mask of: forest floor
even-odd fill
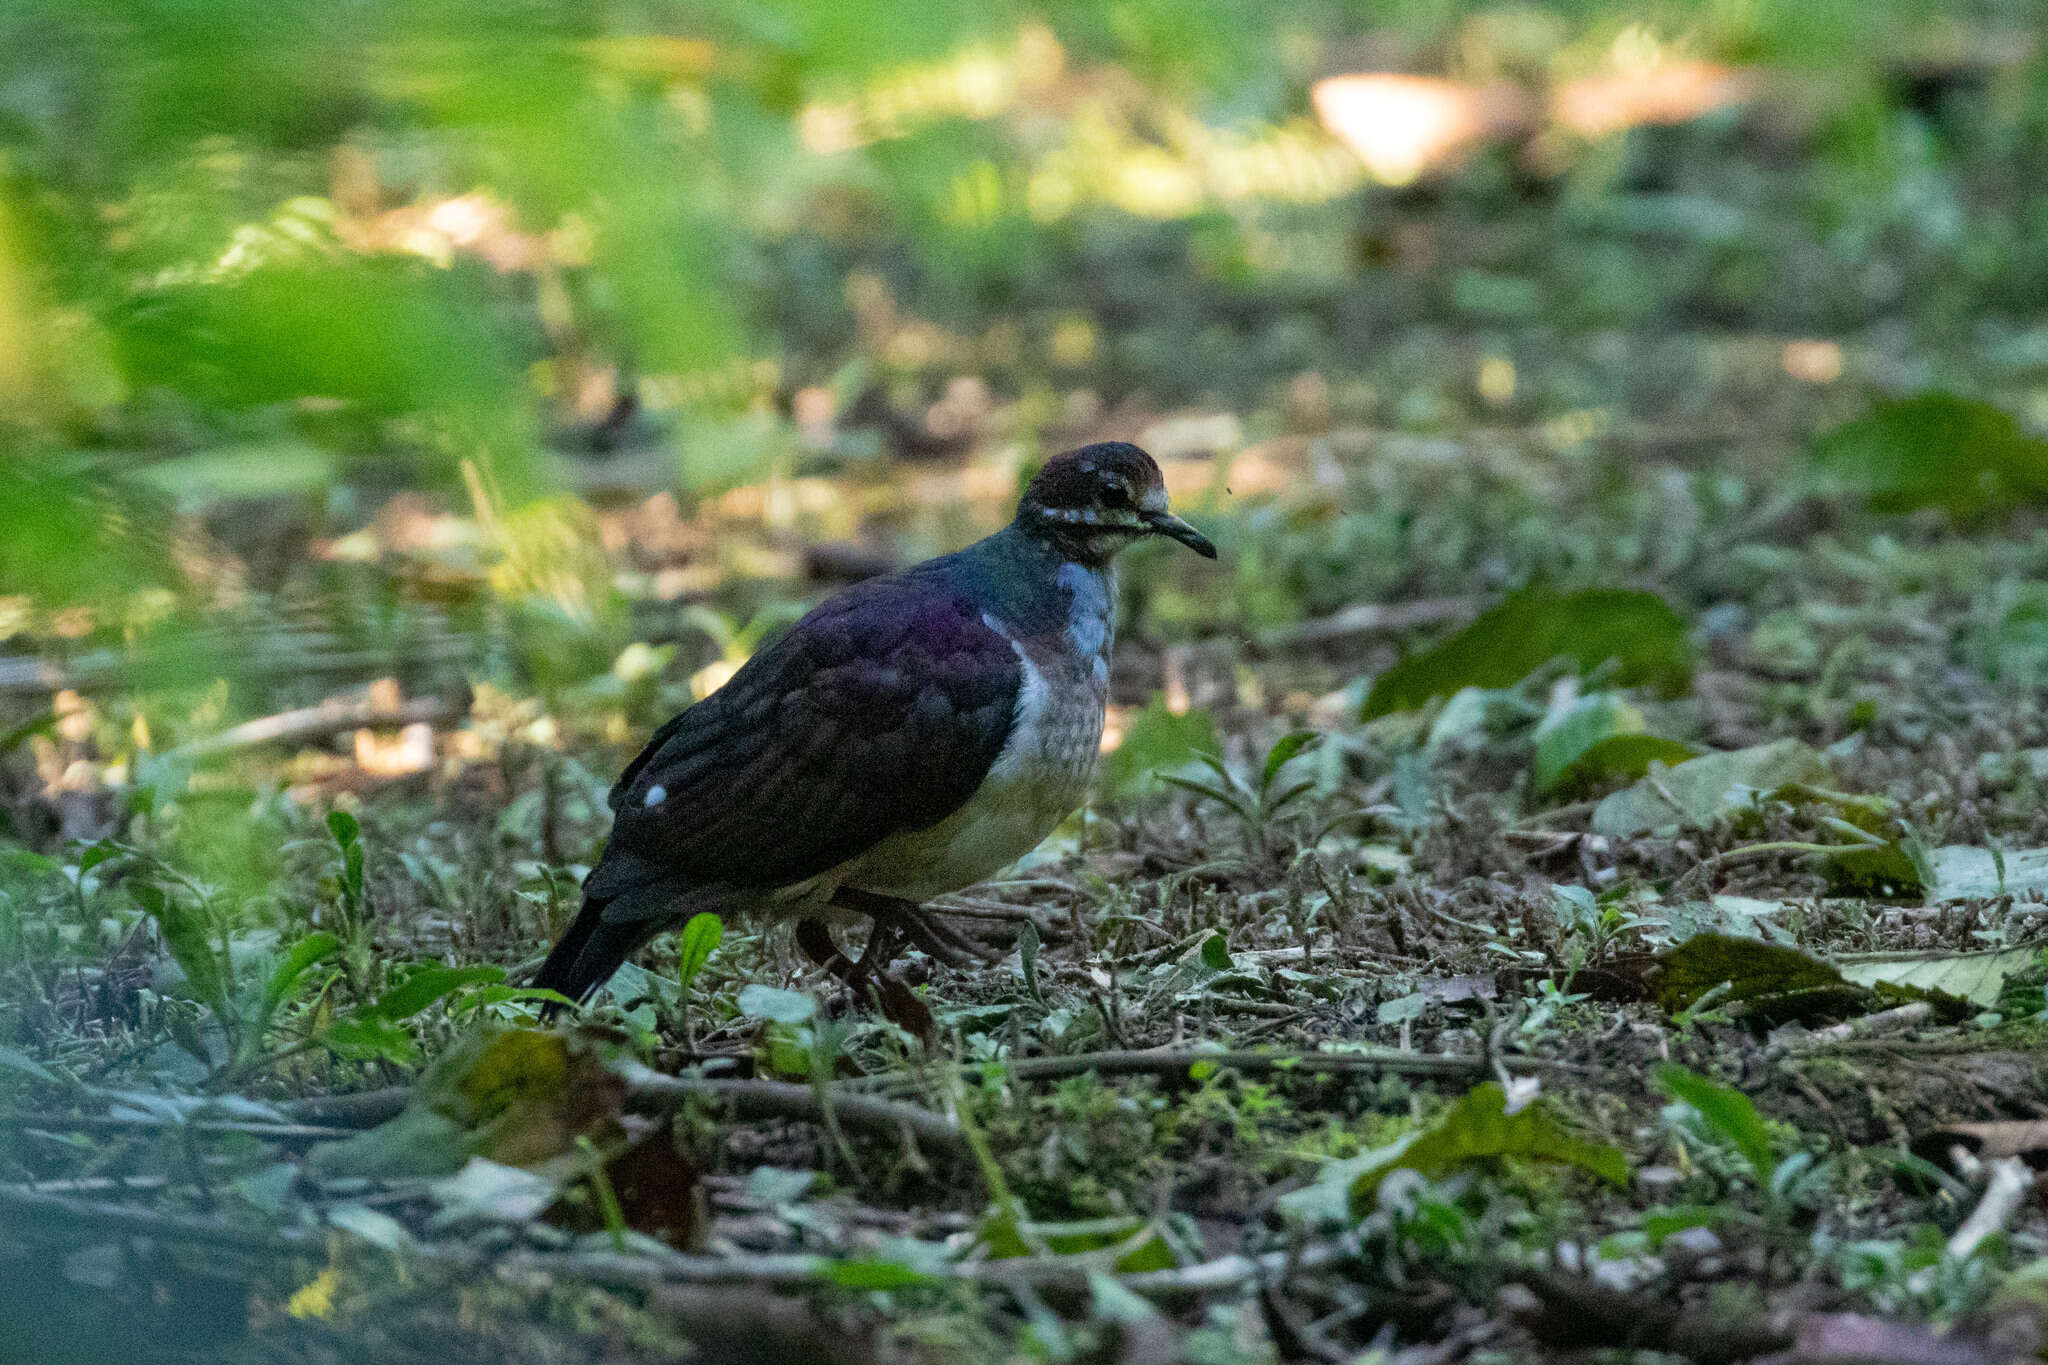
[[[1011,876],[944,903],[994,960],[954,970],[912,955],[901,970],[936,1025],[920,1039],[837,993],[770,922],[705,925],[658,941],[574,1027],[543,1033],[516,983],[575,902],[571,873],[602,840],[601,790],[638,735],[555,734],[541,704],[482,693],[416,773],[382,776],[359,754],[232,753],[234,798],[278,860],[259,906],[231,921],[173,801],[100,840],[11,855],[8,1182],[0,1194],[14,1339],[34,1358],[338,1360],[867,1359],[1297,1360],[1511,1358],[1604,1346],[1701,1358],[1994,1360],[2037,1348],[2048,1240],[2027,1160],[2048,1149],[2041,1028],[2048,725],[2033,683],[2048,660],[2048,539],[2024,513],[1891,515],[1620,443],[1579,460],[1510,429],[1460,441],[1362,437],[1338,476],[1315,471],[1346,436],[1268,441],[1255,461],[1303,461],[1293,491],[1262,504],[1281,529],[1224,521],[1225,565],[1275,536],[1436,544],[1439,565],[1467,562],[1494,535],[1558,546],[1559,579],[1587,580],[1580,552],[1654,599],[1522,593],[1500,606],[1418,554],[1408,592],[1304,624],[1162,644],[1143,616],[1121,645],[1109,792]],[[1537,635],[1567,656],[1588,631],[1603,665],[1506,666]],[[1150,563],[1196,595],[1209,568]]]

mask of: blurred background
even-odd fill
[[[276,852],[264,804],[486,771],[527,847],[564,858],[556,821],[588,813],[614,761],[570,758],[593,743],[617,749],[724,679],[760,638],[831,586],[951,548],[1001,524],[1036,461],[1089,439],[1136,439],[1161,459],[1178,502],[1225,546],[1222,567],[1138,554],[1110,744],[1140,715],[1168,745],[1189,738],[1163,717],[1344,706],[1395,655],[1383,632],[1436,626],[1525,581],[1654,586],[1696,613],[1771,565],[1716,561],[1714,531],[1793,515],[1817,470],[1902,507],[2040,490],[2018,467],[1943,466],[1956,430],[2034,460],[2025,427],[2048,424],[2048,95],[2032,6],[1736,0],[1657,4],[1307,3],[461,3],[456,0],[14,0],[0,18],[0,830],[30,849],[167,820],[199,862],[259,885]],[[1930,393],[1956,411],[1915,409],[1829,465],[1812,441],[1885,400]],[[2045,654],[2038,603],[2015,626],[2016,658]]]

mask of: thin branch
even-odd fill
[[[506,1258],[507,1267],[556,1275],[576,1275],[608,1287],[643,1290],[669,1284],[753,1286],[796,1289],[828,1282],[840,1261],[820,1255],[773,1253],[715,1257],[685,1255],[653,1256],[597,1252],[575,1253],[520,1252]],[[1291,1272],[1320,1268],[1351,1254],[1341,1243],[1333,1242],[1255,1256],[1231,1255],[1185,1267],[1117,1275],[1119,1285],[1150,1299],[1172,1301],[1230,1292],[1254,1283],[1269,1282]],[[1092,1273],[1114,1273],[1107,1257],[1074,1255],[957,1262],[919,1270],[930,1279],[965,1281],[994,1286],[1024,1284],[1041,1291],[1058,1288],[1085,1293]]]
[[[841,1261],[809,1253],[720,1256],[619,1254],[611,1252],[559,1253],[522,1251],[503,1257],[500,1266],[576,1276],[610,1287],[643,1290],[669,1285],[750,1285],[796,1289],[829,1283]],[[59,1229],[68,1236],[83,1228],[115,1236],[138,1236],[260,1254],[274,1254],[317,1247],[323,1234],[300,1228],[255,1229],[217,1220],[74,1199],[0,1184],[0,1225]],[[1155,1300],[1174,1301],[1232,1292],[1250,1284],[1272,1282],[1287,1274],[1330,1264],[1350,1254],[1343,1244],[1332,1242],[1256,1256],[1232,1255],[1184,1267],[1122,1275],[1118,1282],[1133,1292]],[[1085,1292],[1092,1274],[1113,1271],[1099,1256],[1075,1255],[958,1262],[922,1270],[929,1278]],[[425,1259],[452,1264],[476,1264],[480,1254],[467,1244],[414,1244],[413,1252]]]
[[[1484,599],[1468,596],[1412,600],[1404,602],[1355,604],[1328,616],[1303,621],[1265,633],[1258,640],[1259,648],[1270,651],[1366,636],[1391,633],[1467,619],[1479,613]]]
[[[391,728],[420,723],[441,723],[459,713],[454,703],[442,698],[422,698],[403,702],[395,708],[378,706],[366,699],[323,703],[253,720],[168,751],[165,757],[193,761],[272,743],[298,742],[363,728]]]
[[[1058,1079],[1093,1071],[1100,1075],[1148,1075],[1183,1074],[1198,1061],[1247,1072],[1287,1071],[1427,1075],[1478,1075],[1487,1070],[1485,1058],[1403,1053],[1393,1049],[1376,1049],[1370,1052],[1268,1052],[1179,1050],[1110,1051],[1021,1059],[1006,1064],[1007,1075],[1012,1080],[1031,1081]],[[1519,1069],[1536,1069],[1544,1064],[1535,1058],[1504,1059]]]
[[[237,1120],[186,1119],[144,1114],[126,1115],[76,1115],[14,1111],[0,1113],[0,1129],[17,1131],[30,1129],[102,1133],[145,1132],[169,1129],[206,1134],[243,1134],[271,1141],[310,1143],[342,1139],[354,1135],[350,1128]]]
[[[412,1093],[411,1086],[399,1085],[364,1091],[334,1095],[312,1096],[285,1103],[281,1107],[294,1118],[303,1122],[330,1124],[352,1130],[371,1128],[395,1118],[407,1106]]]
[[[1769,1043],[1762,1054],[1766,1063],[1783,1056],[1828,1048],[1857,1039],[1913,1027],[1931,1021],[1934,1015],[1933,1006],[1926,1001],[1916,1001],[1886,1010],[1854,1018],[1810,1032],[1789,1032]]]
[[[1249,1073],[1296,1071],[1315,1073],[1394,1074],[1425,1076],[1483,1076],[1490,1067],[1485,1057],[1405,1053],[1388,1047],[1356,1052],[1299,1052],[1210,1051],[1168,1048],[1137,1050],[1113,1050],[1070,1055],[1027,1058],[1004,1063],[1006,1079],[1020,1083],[1062,1079],[1092,1071],[1103,1076],[1150,1076],[1183,1075],[1196,1063],[1205,1062]],[[1579,1071],[1571,1064],[1515,1054],[1497,1059],[1512,1072]],[[881,1077],[883,1088],[892,1089],[915,1084],[916,1077]],[[979,1063],[962,1069],[971,1078],[979,1073]]]
[[[813,1087],[777,1081],[669,1076],[636,1066],[627,1068],[627,1108],[644,1115],[666,1115],[692,1097],[730,1105],[740,1119],[779,1119],[823,1122],[823,1111]],[[841,1124],[893,1137],[907,1129],[921,1141],[953,1150],[962,1144],[958,1128],[949,1118],[920,1107],[880,1098],[836,1085],[830,1088],[832,1107]],[[407,1105],[412,1092],[406,1087],[392,1087],[350,1095],[322,1097],[285,1106],[294,1117],[324,1121],[351,1129],[370,1128],[396,1117]]]
[[[906,1129],[925,1144],[964,1151],[961,1129],[948,1117],[920,1107],[847,1090],[842,1086],[827,1086],[825,1099],[812,1086],[764,1080],[673,1077],[633,1067],[629,1072],[627,1104],[632,1111],[645,1115],[664,1115],[693,1097],[730,1105],[739,1118],[797,1120],[824,1123],[828,1102],[833,1116],[844,1126],[895,1138]]]
[[[2015,1156],[1995,1160],[1989,1165],[1990,1176],[1983,1198],[1948,1241],[1946,1249],[1948,1256],[1957,1261],[1966,1260],[1990,1236],[2004,1232],[2026,1202],[2034,1187],[2035,1174],[2022,1158]]]
[[[318,1245],[321,1236],[301,1229],[244,1227],[221,1220],[160,1212],[123,1205],[73,1199],[0,1184],[0,1224],[20,1229],[61,1227],[65,1231],[87,1229],[117,1236],[141,1236],[170,1241],[180,1241],[256,1253],[273,1253]]]

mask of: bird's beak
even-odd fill
[[[1218,552],[1213,543],[1188,522],[1168,512],[1145,512],[1143,519],[1150,533],[1166,536],[1183,544],[1205,558],[1215,559]]]

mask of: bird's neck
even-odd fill
[[[1069,556],[1058,543],[1015,524],[962,552],[1005,617],[1035,634],[1066,630],[1076,650],[1090,656],[1106,653],[1114,633],[1118,597],[1115,567],[1108,561],[1091,562]]]

